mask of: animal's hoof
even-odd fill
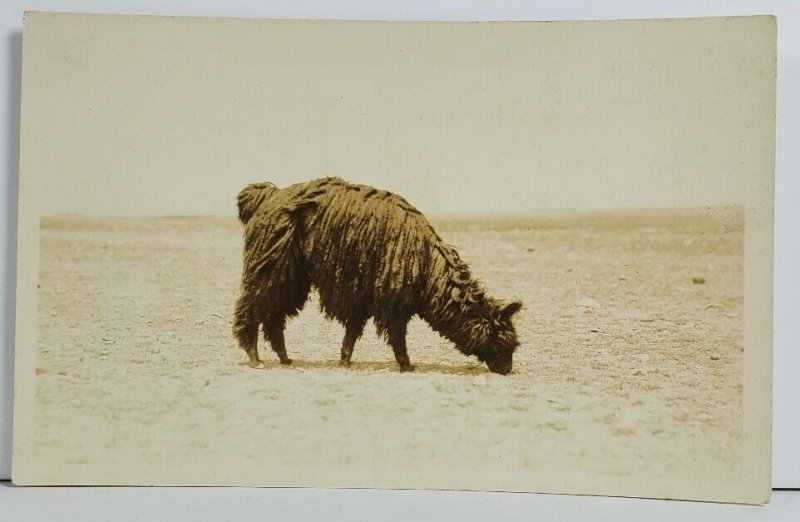
[[[289,358],[285,358],[280,360],[280,364],[285,365],[291,365],[293,361]]]
[[[350,367],[352,363],[351,362],[350,360],[340,360],[339,365],[341,367]]]
[[[263,362],[259,360],[251,360],[246,364],[251,368],[262,368],[263,366]]]
[[[414,366],[409,364],[410,365],[401,366],[400,370],[402,373],[407,372],[413,372],[415,371],[415,367]]]

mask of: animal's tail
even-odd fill
[[[246,224],[254,214],[260,205],[279,189],[273,184],[269,182],[264,183],[250,184],[240,191],[237,197],[238,215],[242,224]]]

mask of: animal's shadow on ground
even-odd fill
[[[347,367],[340,366],[338,360],[326,361],[309,361],[294,359],[291,365],[283,365],[276,361],[263,361],[262,366],[255,370],[268,370],[272,371],[285,370],[289,371],[322,370],[337,370],[343,372],[376,373],[401,373],[398,366],[395,362],[376,362],[368,361],[358,362],[354,361]],[[455,375],[476,375],[489,372],[486,367],[475,364],[450,365],[446,364],[420,362],[414,363],[415,371],[410,373],[420,374],[435,373]],[[242,366],[248,366],[243,361]]]

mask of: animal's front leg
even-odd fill
[[[414,367],[410,362],[407,352],[406,341],[406,326],[404,323],[401,327],[394,328],[389,331],[388,342],[392,348],[397,362],[399,364],[401,372],[409,372],[414,371]]]
[[[292,359],[288,357],[285,346],[284,331],[284,325],[281,323],[274,323],[264,323],[264,330],[265,336],[269,342],[274,352],[278,355],[281,364],[288,365],[292,363]]]

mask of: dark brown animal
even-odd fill
[[[445,243],[422,214],[400,196],[365,185],[355,185],[338,178],[324,178],[279,189],[271,183],[250,184],[238,194],[239,217],[244,226],[244,262],[240,297],[236,304],[233,331],[253,367],[260,365],[257,348],[259,325],[263,325],[264,335],[283,364],[291,364],[285,348],[284,331],[287,317],[295,316],[303,307],[313,286],[318,291],[321,309],[328,318],[337,319],[345,328],[340,365],[349,366],[354,346],[369,318],[373,318],[378,331],[392,348],[401,371],[413,371],[406,349],[407,322],[416,314],[465,354],[477,356],[493,372],[505,374],[511,371],[513,354],[519,343],[511,318],[521,307],[521,302],[504,303],[488,296],[453,247]]]

